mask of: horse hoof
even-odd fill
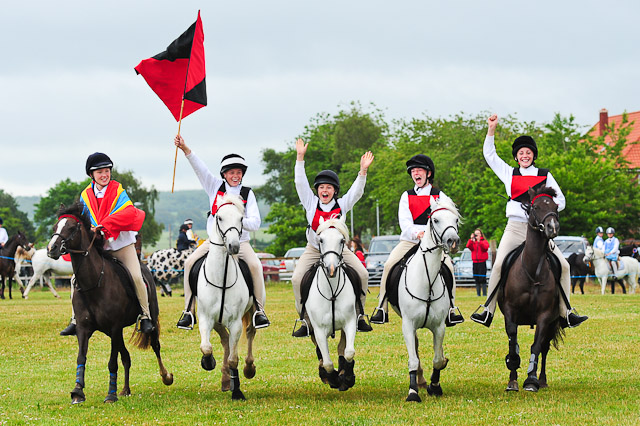
[[[341,379],[336,370],[334,370],[330,373],[328,373],[328,383],[332,389],[338,389],[341,387],[342,383]]]
[[[107,403],[114,403],[118,401],[118,399],[115,393],[111,394],[108,394],[104,401],[102,402]]]
[[[324,368],[325,367],[320,366],[318,370],[319,372],[319,376],[321,380],[324,384],[329,384],[329,378],[328,374]]]
[[[208,371],[211,371],[215,369],[216,363],[215,359],[211,353],[210,355],[206,356],[204,354],[201,360],[201,364],[202,368]]]
[[[72,398],[72,404],[78,404],[82,403],[86,401],[86,398]]]
[[[540,389],[544,388],[548,388],[548,385],[546,381],[540,381],[539,383],[539,387]]]
[[[243,371],[245,378],[250,379],[254,378],[256,373],[256,369],[255,364],[245,364]]]
[[[438,385],[430,384],[427,388],[427,393],[432,396],[442,396],[443,392],[441,387],[438,383]]]
[[[247,399],[245,397],[241,390],[237,389],[234,389],[232,393],[232,400],[241,400],[243,401]]]
[[[171,373],[166,374],[168,375],[162,376],[163,385],[164,384],[167,386],[173,384],[173,374]]]
[[[422,401],[418,393],[412,390],[410,390],[408,395],[406,399],[406,402],[418,402],[418,403],[422,402]]]
[[[525,391],[536,392],[538,391],[540,386],[539,385],[537,378],[533,377],[534,378],[527,378],[523,384],[523,388]]]
[[[119,396],[130,396],[131,394],[130,389],[123,389],[119,394]]]
[[[519,386],[517,381],[515,380],[513,380],[509,382],[507,388],[506,387],[505,391],[513,391],[518,392],[519,390]]]

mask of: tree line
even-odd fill
[[[380,234],[400,234],[396,211],[402,192],[412,187],[413,183],[406,170],[405,162],[413,155],[421,153],[430,156],[435,164],[434,184],[455,201],[464,219],[459,232],[463,239],[479,226],[490,239],[499,240],[506,224],[505,209],[505,187],[484,161],[482,149],[487,129],[486,121],[490,113],[483,112],[476,115],[458,114],[445,118],[424,117],[391,121],[386,120],[383,113],[373,105],[365,108],[355,102],[334,115],[317,114],[299,136],[310,144],[305,159],[307,176],[311,185],[316,174],[323,169],[332,169],[339,174],[341,185],[341,193],[345,193],[357,175],[360,156],[367,150],[373,151],[375,160],[369,171],[364,195],[354,208],[354,233],[363,236],[376,235],[376,203],[380,212]],[[614,226],[620,239],[640,237],[640,202],[637,171],[631,171],[622,153],[632,126],[624,115],[621,126],[610,125],[603,136],[593,137],[570,116],[555,114],[549,123],[525,122],[513,116],[502,117],[494,140],[499,156],[515,167],[517,163],[511,157],[511,144],[518,135],[528,134],[537,141],[539,152],[536,166],[550,169],[566,197],[567,207],[561,213],[561,234],[592,237],[596,226]],[[284,151],[263,149],[262,159],[267,177],[266,184],[256,190],[257,196],[271,203],[271,210],[266,220],[272,223],[268,231],[277,237],[267,250],[281,256],[288,248],[305,245],[306,219],[294,186],[295,137]],[[612,143],[605,146],[604,138],[611,135]]]

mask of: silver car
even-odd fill
[[[454,264],[454,274],[456,281],[456,285],[468,286],[469,285],[475,285],[475,280],[473,274],[473,264],[470,249],[466,248],[461,252],[461,255],[452,259]],[[492,263],[490,259],[486,260],[487,268],[487,283],[491,273]]]
[[[298,259],[303,253],[305,249],[304,247],[295,247],[297,248],[292,248],[287,251],[284,256],[286,259],[281,260],[280,264],[280,268],[279,277],[281,281],[290,281]]]
[[[370,243],[368,253],[365,254],[366,267],[369,275],[368,286],[380,286],[385,261],[388,259],[390,253],[400,241],[400,235],[392,235],[390,236],[381,236],[373,237]]]

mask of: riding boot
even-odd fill
[[[269,326],[270,322],[267,317],[263,310],[259,310],[261,311],[256,311],[253,316],[253,324],[255,329],[265,328]]]
[[[373,329],[367,321],[364,315],[359,315],[359,318],[357,324],[357,331],[360,332],[369,332],[373,330]]]
[[[567,327],[571,328],[579,326],[580,324],[588,319],[588,316],[581,316],[573,312],[573,309],[568,309],[566,317],[560,317],[560,324],[562,328],[567,328]]]
[[[189,311],[183,311],[179,320],[177,323],[177,328],[183,329],[186,330],[192,330],[194,325],[198,322],[197,321],[193,313]]]
[[[72,318],[68,326],[59,333],[61,336],[65,336],[76,335],[76,324],[73,318]]]
[[[470,319],[473,321],[483,325],[487,327],[488,328],[491,324],[493,319],[493,315],[486,307],[482,306],[480,306],[484,308],[483,312],[479,313],[475,312],[471,315]]]
[[[381,324],[388,323],[389,321],[387,309],[388,305],[386,300],[383,300],[375,309],[370,319],[370,323]]]
[[[456,325],[457,324],[464,322],[464,318],[457,307],[451,307],[449,310],[447,317],[445,319],[445,323],[446,327],[452,327]]]
[[[152,321],[148,318],[141,318],[141,316],[138,317],[139,323],[138,331],[144,334],[148,334],[152,333],[155,329],[155,328]]]
[[[309,337],[310,335],[309,329],[306,324],[304,321],[300,328],[292,333],[292,336],[298,338]]]

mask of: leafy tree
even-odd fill
[[[283,256],[288,249],[294,247],[306,246],[306,230],[307,224],[303,208],[299,205],[293,205],[285,203],[276,203],[271,206],[270,211],[265,220],[273,223],[268,227],[268,232],[276,236],[275,240],[266,248],[267,252],[272,253],[278,256]]]
[[[30,242],[35,238],[34,226],[28,218],[27,214],[19,210],[17,202],[13,196],[0,189],[0,216],[3,220],[3,226],[7,231],[7,232],[10,237],[18,231],[24,232]]]
[[[37,233],[38,241],[47,241],[51,234],[51,230],[57,219],[57,214],[60,204],[69,205],[79,200],[81,193],[91,181],[90,177],[80,182],[74,182],[67,178],[48,190],[47,195],[42,198],[36,206],[34,220],[38,225]],[[155,211],[155,203],[158,197],[158,193],[153,187],[149,190],[143,187],[139,181],[134,177],[132,171],[119,172],[115,167],[112,171],[112,178],[121,183],[136,206],[146,212],[145,220],[140,232],[145,245],[152,245],[161,237],[162,225],[156,222],[154,217]]]

